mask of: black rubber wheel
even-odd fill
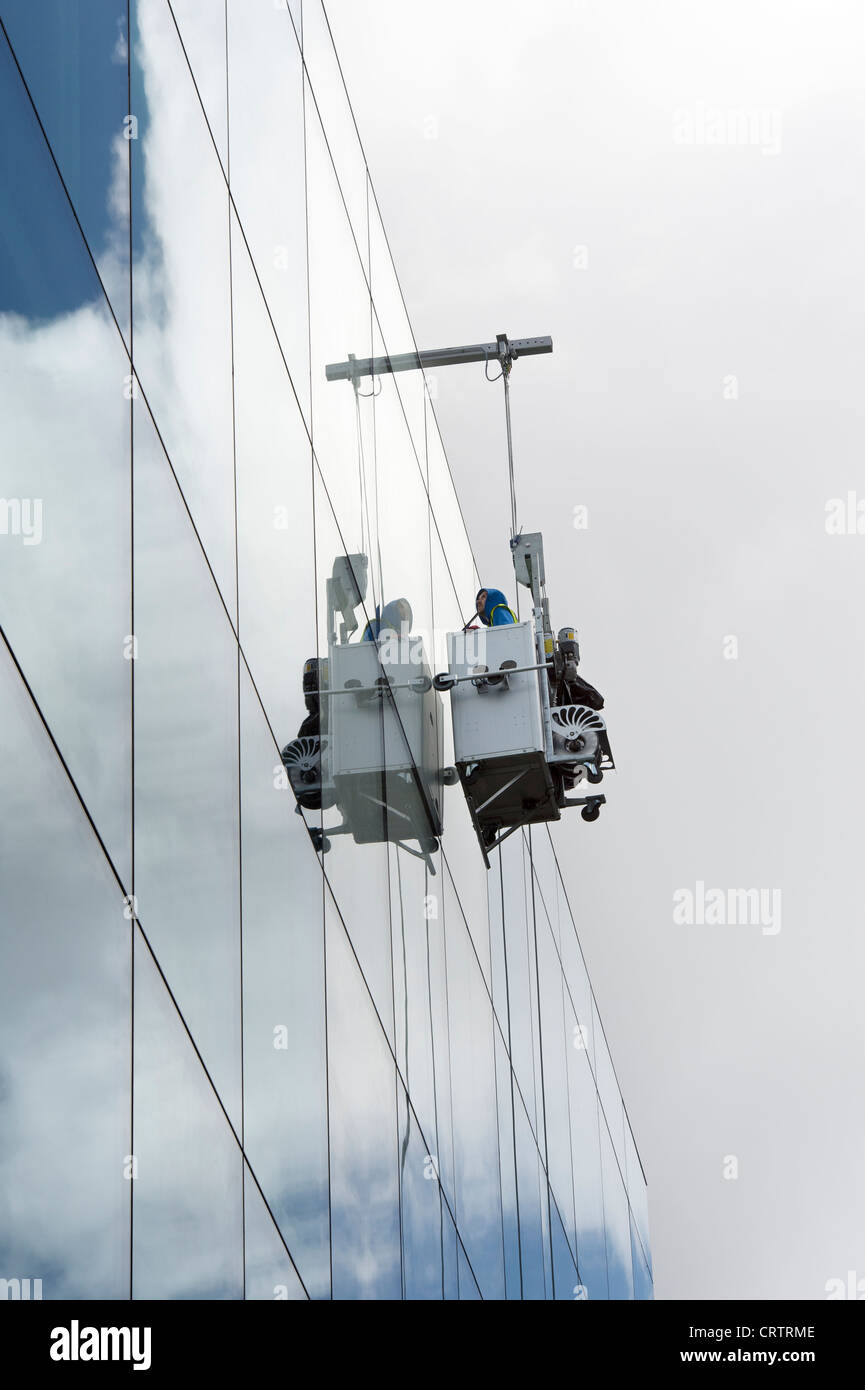
[[[599,817],[600,813],[600,806],[584,806],[581,813],[583,819],[588,822],[596,821]]]
[[[598,784],[603,781],[603,771],[599,769],[597,772],[593,773],[587,770],[586,776],[589,783],[594,784]]]

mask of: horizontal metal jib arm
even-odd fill
[[[356,380],[362,377],[445,366],[501,360],[552,352],[553,346],[551,336],[516,339],[508,339],[504,334],[499,340],[485,343],[411,352],[361,359],[350,356],[348,361],[326,365],[326,379],[331,380]]]

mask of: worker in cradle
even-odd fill
[[[361,641],[373,641],[384,632],[392,631],[401,636],[406,635],[410,632],[413,618],[411,606],[406,598],[400,598],[387,603],[380,612],[376,608],[376,615],[366,624],[361,637]]]
[[[578,674],[579,650],[577,643],[572,641],[562,668],[557,677],[551,667],[550,672],[551,695],[553,704],[581,704],[599,712],[604,706],[603,696]],[[476,595],[476,609],[482,623],[486,626],[495,626],[516,623],[516,616],[507,604],[506,596],[500,590],[483,588]],[[500,682],[500,677],[486,676],[487,683],[492,685]]]
[[[306,660],[303,670],[303,691],[307,714],[298,731],[298,738],[320,736],[320,697],[319,692],[321,679],[326,677],[327,663],[316,657]]]
[[[482,623],[486,626],[497,626],[516,623],[516,616],[508,605],[506,597],[500,590],[492,588],[481,588],[476,597],[476,609]]]
[[[328,661],[314,656],[306,661],[303,668],[303,694],[307,713],[298,730],[297,738],[282,748],[281,757],[298,800],[298,806],[308,810],[322,810],[320,751],[321,717],[320,692],[327,684]]]

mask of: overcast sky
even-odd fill
[[[828,1280],[865,1277],[862,841],[865,489],[862,444],[864,12],[853,0],[537,0],[375,1],[329,0],[327,7],[419,346],[551,333],[555,354],[516,363],[512,391],[520,524],[544,532],[553,624],[580,627],[584,676],[603,691],[618,770],[605,785],[609,804],[597,825],[566,818],[554,833],[626,1103],[648,1175],[657,1296],[826,1298]],[[501,391],[473,367],[439,371],[437,409],[484,581],[513,592]],[[698,883],[720,891],[700,917]]]

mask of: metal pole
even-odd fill
[[[511,363],[509,359],[504,359],[502,366],[504,390],[507,439],[510,494],[511,510],[511,540],[515,538],[517,530],[516,500],[515,487],[509,394],[509,378]]]

